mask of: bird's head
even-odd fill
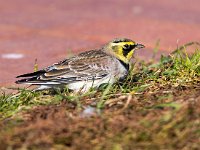
[[[120,39],[115,39],[107,44],[106,47],[106,48],[109,52],[112,56],[113,55],[120,60],[127,64],[129,63],[131,58],[132,58],[133,55],[135,50],[140,49],[145,47],[144,45],[140,44],[137,43],[129,39],[123,38],[118,38]]]

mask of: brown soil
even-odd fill
[[[106,108],[100,113],[95,112],[91,115],[83,116],[83,109],[65,100],[58,105],[40,106],[19,115],[24,119],[16,120],[16,118],[7,120],[1,125],[4,131],[1,131],[1,149],[9,148],[7,146],[14,148],[45,149],[129,149],[199,149],[200,137],[199,133],[200,125],[200,93],[199,86],[191,88],[183,87],[172,88],[168,87],[162,87],[162,91],[153,93],[145,92],[139,95],[125,97],[120,100],[107,102]],[[173,101],[181,108],[177,108],[172,106],[167,107],[159,106],[162,103],[172,102]],[[86,107],[86,103],[91,104],[95,101],[91,100],[84,102]],[[170,92],[171,96],[167,96]]]

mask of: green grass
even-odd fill
[[[162,56],[158,62],[148,62],[140,61],[135,64],[131,69],[126,81],[112,85],[103,85],[98,90],[92,89],[84,94],[74,94],[67,89],[51,91],[33,92],[29,90],[21,89],[17,95],[10,95],[2,94],[0,97],[0,120],[3,122],[8,119],[15,120],[21,118],[23,123],[24,114],[34,112],[36,107],[40,109],[42,114],[44,108],[52,107],[52,111],[56,108],[64,105],[64,114],[59,114],[57,118],[52,117],[56,115],[57,111],[48,114],[53,114],[49,119],[51,122],[67,124],[58,128],[56,124],[54,129],[48,130],[49,137],[53,143],[54,147],[60,146],[73,145],[72,143],[77,141],[87,148],[87,144],[93,145],[97,149],[127,149],[131,148],[133,143],[137,149],[162,149],[190,148],[194,149],[198,147],[198,143],[200,138],[200,126],[199,122],[200,112],[198,99],[200,86],[200,51],[198,47],[193,54],[187,54],[186,50],[190,43],[179,48],[167,56]],[[37,128],[31,127],[26,129],[16,128],[21,132],[7,133],[6,131],[1,135],[7,135],[10,140],[14,140],[15,144],[15,136],[23,137],[23,134],[27,134],[29,128],[37,133],[38,128],[42,128],[40,123]],[[80,121],[79,115],[88,105],[94,107],[98,115],[93,118],[86,118]],[[70,129],[65,135],[61,129],[65,130]],[[31,146],[37,149],[37,144]],[[156,46],[155,54],[158,49]],[[48,125],[44,128],[50,128]],[[156,56],[153,53],[153,58]],[[197,143],[192,143],[192,140]],[[65,122],[68,117],[69,119]]]
[[[47,91],[45,92],[34,92],[24,89],[20,90],[17,96],[1,94],[0,99],[0,110],[1,114],[0,119],[3,119],[11,116],[22,110],[32,108],[30,107],[41,105],[46,105],[58,103],[63,100],[66,100],[81,105],[79,101],[88,95],[90,96],[97,97],[97,108],[102,109],[104,106],[105,101],[117,93],[119,95],[130,93],[140,93],[148,90],[152,92],[158,87],[164,87],[168,85],[175,86],[179,86],[188,84],[195,84],[199,83],[200,69],[200,51],[198,48],[192,55],[188,55],[184,49],[175,51],[177,52],[172,55],[166,56],[161,56],[159,63],[153,63],[139,62],[134,68],[133,65],[129,75],[126,80],[123,84],[116,84],[113,86],[110,85],[101,87],[99,92],[91,90],[87,93],[83,95],[74,95],[66,89],[62,92],[58,90],[53,93]]]

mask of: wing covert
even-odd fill
[[[65,83],[67,84],[68,83],[85,80],[91,80],[100,79],[104,77],[110,73],[110,68],[106,65],[110,62],[107,61],[111,58],[108,55],[101,51],[97,51],[93,50],[94,51],[90,51],[79,54],[77,57],[72,57],[71,59],[67,59],[53,65],[45,69],[46,72],[38,77],[38,80],[42,81],[46,81],[49,80],[55,82]]]

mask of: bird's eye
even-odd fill
[[[123,47],[123,48],[125,51],[129,51],[132,50],[132,46],[134,45],[125,44]]]
[[[130,45],[126,44],[123,46],[127,49],[129,49]]]

